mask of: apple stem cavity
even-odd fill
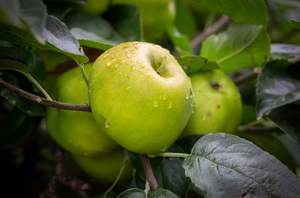
[[[216,90],[219,90],[221,86],[219,83],[211,83],[211,87]]]

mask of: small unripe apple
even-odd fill
[[[103,156],[97,157],[88,157],[72,154],[72,156],[78,166],[85,172],[92,177],[98,180],[99,182],[104,183],[112,183],[117,177],[123,165],[123,160],[124,162],[125,156],[124,149],[121,147],[119,147]],[[126,164],[119,181],[123,181],[128,179],[132,177],[133,173],[133,170],[130,161],[127,161]]]
[[[241,104],[241,98],[238,90],[236,86],[226,74],[220,70],[211,70],[209,71],[200,72],[189,75],[191,80],[194,93],[194,112],[191,116],[189,121],[181,137],[182,138],[186,136],[198,134],[205,134],[222,132],[229,133],[235,133],[241,120],[242,107]]]
[[[94,120],[92,114],[88,112],[68,110],[58,109],[48,106],[46,119],[48,131],[55,141],[65,149],[72,153],[84,156],[102,156],[118,146],[116,143],[103,133]],[[88,104],[89,101],[88,96],[88,88],[83,78],[79,67],[70,70],[60,76],[59,77],[51,93],[52,99],[56,101],[75,104]],[[93,64],[89,63],[85,65],[85,73],[89,74]]]
[[[190,80],[181,67],[169,51],[157,45],[143,42],[131,42],[127,43],[123,43],[110,49],[101,55],[95,62],[90,74],[90,82],[89,86],[90,94],[90,103],[93,115],[101,130],[124,148],[136,153],[149,154],[160,153],[172,145],[182,132],[192,112],[192,99],[193,93]]]
[[[86,5],[78,5],[76,8],[77,11],[79,12],[88,14],[93,15],[100,15],[104,13],[107,9],[109,5],[109,1],[111,0],[88,0],[88,4]]]

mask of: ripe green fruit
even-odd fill
[[[138,6],[139,11],[142,11],[141,16],[143,24],[143,29],[144,37],[147,39],[156,39],[160,38],[167,28],[171,26],[175,18],[176,14],[175,0],[113,0],[111,5],[118,4],[122,4],[122,3],[135,5]]]
[[[99,156],[107,153],[118,146],[117,144],[103,133],[94,120],[92,114],[88,112],[57,109],[52,107],[47,107],[47,114],[46,118],[47,126],[49,132],[55,141],[65,149],[72,153],[85,156]],[[83,78],[79,66],[61,75],[58,79],[51,93],[52,99],[57,101],[75,104],[84,104],[88,103],[88,89]],[[88,75],[92,67],[91,63],[85,65],[85,70]]]
[[[86,5],[78,5],[76,8],[76,10],[82,13],[84,13],[92,15],[100,15],[104,13],[107,9],[109,5],[109,1],[111,0],[88,0],[88,4]]]
[[[85,172],[92,177],[96,179],[102,183],[112,183],[117,177],[123,165],[123,161],[125,158],[124,148],[118,147],[111,152],[103,156],[97,157],[86,157],[73,154],[73,158],[79,167]],[[133,170],[131,166],[131,163],[128,161],[123,171],[119,181],[123,181],[128,179],[132,177],[133,173]]]
[[[192,89],[190,80],[172,55],[165,49],[157,45],[143,42],[131,42],[121,44],[112,48],[104,53],[95,61],[94,66],[90,74],[90,82],[89,86],[90,94],[90,103],[92,110],[93,116],[103,132],[123,147],[133,152],[147,154],[160,153],[172,145],[182,132],[192,112]]]
[[[198,134],[205,134],[222,132],[229,133],[234,133],[237,129],[241,119],[241,112],[242,108],[241,103],[241,98],[238,90],[234,83],[229,79],[227,75],[220,70],[209,70],[211,71],[200,72],[189,75],[191,80],[194,93],[194,112],[191,116],[189,121],[181,137],[182,138],[186,136]]]

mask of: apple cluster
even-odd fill
[[[196,73],[188,76],[169,51],[158,45],[144,42],[130,42],[120,44],[108,50],[98,57],[96,61],[85,65],[85,71],[89,76],[88,88],[78,67],[70,70],[59,77],[52,91],[52,98],[58,101],[77,104],[90,104],[93,113],[70,111],[48,107],[47,114],[47,127],[54,140],[64,148],[73,154],[73,158],[82,169],[95,178],[103,182],[112,182],[121,168],[124,155],[122,147],[132,152],[143,154],[157,154],[163,152],[179,138],[195,134],[201,134],[221,132],[234,133],[239,123],[241,115],[241,100],[238,90],[228,77],[223,72],[216,70]],[[123,175],[124,180],[132,175],[132,170],[129,163]],[[101,172],[100,166],[115,173],[110,175],[109,171]]]

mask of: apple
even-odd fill
[[[192,135],[199,134],[205,134],[222,132],[229,133],[235,133],[241,120],[242,107],[241,102],[241,97],[237,88],[231,80],[225,73],[220,70],[211,70],[207,71],[194,73],[189,76],[191,80],[194,93],[194,112],[191,116],[189,121],[180,138]]]
[[[47,109],[46,121],[48,130],[53,139],[66,150],[72,153],[85,156],[102,156],[118,146],[117,144],[103,133],[94,120],[92,114],[88,112],[57,109],[49,106]],[[85,104],[89,102],[88,95],[88,88],[83,78],[79,67],[76,67],[59,76],[51,92],[52,99],[61,102],[77,104]],[[88,75],[92,67],[93,63],[85,64],[85,70]]]
[[[143,31],[145,39],[159,39],[163,34],[168,27],[170,27],[175,19],[176,13],[175,0],[113,0],[111,5],[120,4],[130,4],[138,6],[138,10],[141,12],[141,16],[143,25]]]
[[[192,112],[193,94],[191,83],[188,77],[170,52],[158,45],[142,42],[129,42],[120,44],[108,50],[98,57],[95,62],[90,74],[89,95],[91,108],[94,118],[100,127],[102,131],[124,148],[136,153],[149,154],[153,154],[162,152],[174,143],[176,139],[180,136]]]
[[[107,9],[109,6],[109,1],[111,0],[88,0],[88,4],[86,5],[79,5],[74,9],[77,11],[88,14],[93,15],[100,15],[104,13]]]
[[[72,154],[72,156],[78,166],[86,173],[97,180],[102,183],[112,183],[117,177],[123,165],[123,160],[125,159],[125,155],[124,150],[122,147],[118,147],[109,153],[103,156],[97,157],[87,157],[79,155]],[[132,177],[133,173],[133,170],[130,161],[127,161],[126,164],[119,181],[123,181],[128,179]]]

